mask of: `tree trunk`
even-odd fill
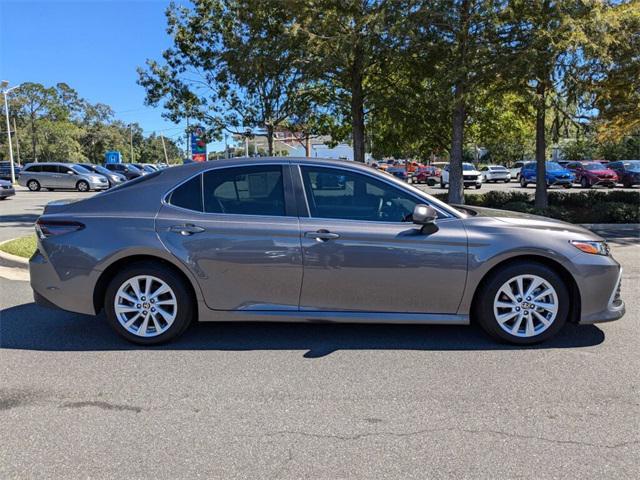
[[[268,152],[269,157],[274,155],[274,129],[272,125],[268,123],[267,128]]]
[[[36,150],[37,146],[36,135],[35,120],[34,115],[31,115],[31,134],[32,152],[33,162],[37,162]]]
[[[352,72],[351,110],[352,118],[352,129],[353,145],[354,161],[364,163],[365,159],[365,134],[364,107],[362,55],[356,52]]]
[[[464,204],[464,188],[462,164],[463,160],[464,125],[466,113],[463,94],[464,94],[462,86],[457,83],[454,94],[455,98],[454,108],[452,116],[452,143],[450,155],[449,174],[449,181],[448,202],[454,204]]]
[[[311,139],[309,134],[307,133],[305,133],[305,154],[307,158],[311,158],[312,154],[311,149]]]
[[[547,208],[548,204],[548,200],[546,180],[546,147],[545,130],[546,108],[546,90],[544,82],[539,82],[536,91],[537,96],[536,115],[536,179],[535,206],[538,208]]]

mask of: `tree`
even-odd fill
[[[275,0],[195,0],[193,9],[171,5],[167,11],[168,32],[172,37],[174,46],[163,53],[163,64],[149,59],[146,69],[139,69],[139,82],[147,91],[146,102],[151,105],[162,104],[166,110],[165,117],[176,122],[184,118],[190,118],[207,126],[211,135],[218,138],[223,130],[240,135],[247,129],[264,129],[267,135],[270,155],[273,151],[273,138],[275,130],[282,126],[309,98],[297,60],[304,55],[285,30],[289,13],[286,3]]]
[[[640,53],[640,1],[632,0],[613,5],[598,23],[599,31],[594,36],[598,49],[594,52],[589,52],[595,65],[595,72],[588,76],[595,98],[595,106],[599,112],[599,135],[602,140],[616,143],[625,137],[636,133],[640,128]]]
[[[55,106],[56,96],[56,92],[54,88],[47,88],[40,84],[27,82],[22,84],[13,94],[14,98],[12,110],[16,112],[18,116],[25,118],[28,123],[29,129],[29,137],[31,145],[31,161],[38,162],[39,125],[37,120],[41,117],[49,114],[50,109]]]
[[[426,66],[427,71],[435,69],[438,75],[435,79],[438,85],[437,91],[441,92],[441,99],[449,97],[444,103],[449,106],[449,123],[451,127],[449,185],[448,199],[450,203],[464,203],[462,167],[465,143],[464,134],[468,115],[475,103],[474,96],[482,89],[496,80],[496,69],[500,57],[501,23],[497,20],[504,7],[504,2],[491,0],[438,0],[421,2],[420,7],[411,15],[412,25],[416,25],[416,44],[422,52],[422,64]]]
[[[578,2],[573,0],[511,0],[504,19],[510,30],[509,46],[511,50],[506,67],[506,73],[519,93],[530,98],[535,108],[536,142],[536,182],[535,205],[539,208],[546,208],[548,204],[546,183],[547,115],[549,109],[553,107],[562,109],[562,105],[572,105],[579,101],[582,86],[579,80],[581,70],[585,65],[586,57],[585,52],[591,48],[593,40],[589,35],[590,29],[599,16],[602,3],[594,0],[586,0]],[[567,118],[573,115],[569,112],[563,112]]]
[[[327,94],[323,104],[328,105],[335,119],[333,135],[351,133],[355,161],[365,162],[365,120],[367,104],[376,85],[382,79],[373,76],[374,71],[388,59],[395,46],[394,25],[398,25],[403,14],[402,2],[389,2],[385,0],[322,0],[315,2],[294,0],[289,3],[292,19],[289,31],[293,42],[303,46],[304,75],[313,85]]]

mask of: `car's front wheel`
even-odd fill
[[[486,332],[493,337],[510,343],[522,345],[538,343],[555,335],[565,325],[568,315],[570,298],[568,290],[563,280],[554,270],[543,264],[524,262],[517,262],[495,272],[486,280],[478,293],[475,313],[477,321]]]
[[[526,188],[528,184],[525,179],[524,177],[520,177],[520,184],[522,188]]]
[[[105,296],[105,309],[107,319],[116,332],[131,342],[146,345],[159,344],[175,338],[185,331],[190,323],[193,315],[193,301],[185,283],[179,275],[169,268],[150,262],[141,262],[128,267],[114,277],[107,288]]]
[[[28,189],[31,191],[39,191],[41,187],[38,181],[34,180],[30,180],[27,184]]]
[[[90,187],[87,181],[81,180],[82,181],[78,181],[76,185],[77,190],[81,192],[86,192],[90,190]]]

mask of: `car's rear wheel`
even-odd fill
[[[568,314],[570,298],[568,290],[563,280],[554,270],[543,264],[524,262],[519,262],[496,271],[484,284],[478,294],[475,314],[480,325],[491,336],[506,342],[522,345],[538,343],[552,337],[565,325]]]
[[[38,181],[34,180],[31,180],[27,182],[27,186],[30,191],[39,191],[41,187]]]
[[[528,184],[525,180],[524,177],[520,177],[520,184],[522,188],[526,188]]]
[[[81,180],[82,181],[78,181],[76,185],[77,190],[81,192],[86,192],[90,190],[90,187],[87,181]]]
[[[591,185],[586,177],[582,177],[581,182],[580,181],[582,188],[590,188]]]
[[[131,342],[146,345],[159,344],[175,338],[185,331],[191,321],[193,313],[193,301],[183,279],[169,268],[150,262],[135,264],[116,275],[109,284],[105,296],[105,308],[107,319],[116,332]]]

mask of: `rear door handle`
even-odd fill
[[[192,235],[192,234],[204,232],[205,228],[191,224],[186,224],[184,225],[175,225],[170,227],[168,231],[179,233],[184,236]]]
[[[340,234],[330,232],[324,229],[311,232],[305,232],[305,237],[309,238],[313,238],[320,241],[323,241],[340,238]]]

